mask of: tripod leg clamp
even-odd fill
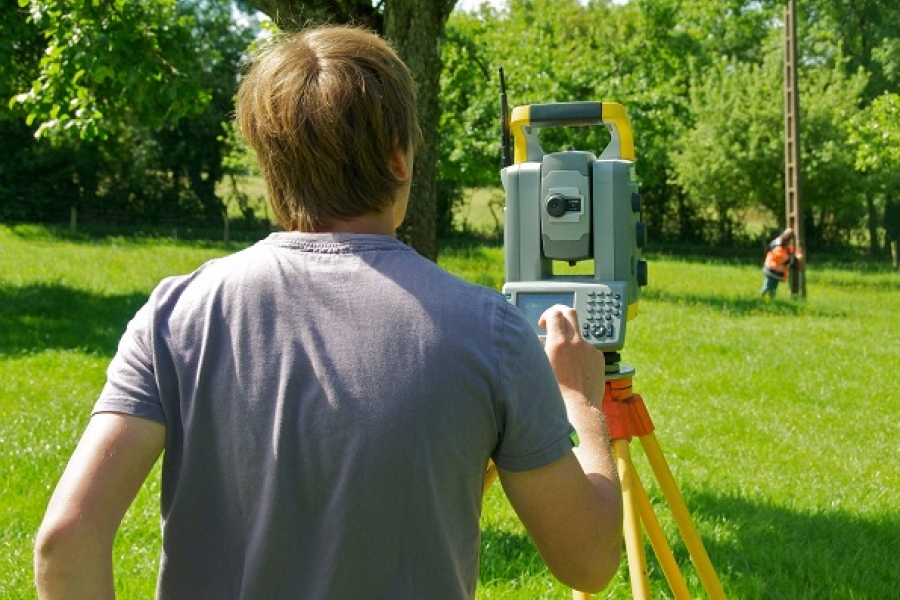
[[[632,381],[630,377],[606,381],[604,397],[602,403],[602,409],[605,415],[611,440],[623,439],[629,441],[635,436],[641,437],[649,434],[654,430],[654,426],[644,403],[640,395],[632,393]]]

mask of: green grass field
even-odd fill
[[[896,597],[900,573],[900,385],[900,275],[888,272],[862,272],[809,265],[807,301],[790,301],[783,287],[774,302],[758,300],[759,266],[656,257],[650,252],[650,285],[644,290],[638,318],[630,322],[623,362],[636,367],[635,390],[642,395],[657,426],[656,434],[729,599],[881,599]],[[0,228],[0,468],[2,504],[0,523],[0,599],[35,598],[31,582],[31,543],[50,493],[85,424],[124,325],[162,276],[187,272],[207,259],[236,250],[237,246],[118,239],[66,241],[35,227]],[[479,598],[543,599],[572,597],[547,572],[505,500],[498,484],[485,498]],[[158,552],[158,478],[152,477],[127,516],[115,548],[119,598],[152,598]],[[468,280],[496,288],[503,282],[502,250],[488,247],[443,251],[440,264]],[[704,595],[638,443],[631,444],[634,459],[694,596]],[[648,545],[649,570],[655,599],[671,596]],[[631,590],[624,563],[604,598],[630,598]]]

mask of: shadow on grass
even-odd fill
[[[693,493],[685,497],[694,523],[701,532],[715,531],[714,540],[706,533],[702,541],[727,597],[745,599],[805,600],[866,598],[877,599],[895,597],[897,580],[896,557],[900,552],[900,515],[865,518],[839,510],[811,513],[765,504],[746,498],[709,493]],[[524,571],[537,572],[540,559],[528,536],[494,528],[483,530],[480,582],[522,578]],[[681,538],[677,534],[667,536],[683,576],[698,593],[703,589]],[[669,589],[652,549],[645,537],[645,547],[652,588]],[[617,578],[627,582],[627,566],[624,556]],[[657,510],[660,517],[667,513],[668,507],[664,505]]]
[[[147,298],[145,294],[103,295],[56,284],[36,284],[23,287],[0,285],[0,355],[13,355],[37,351],[57,349],[67,350],[76,349],[108,356],[112,356],[128,321]]]
[[[883,293],[895,293],[900,292],[900,274],[893,273],[890,273],[879,276],[874,276],[863,279],[858,278],[850,279],[841,279],[837,277],[824,276],[819,279],[820,283],[828,286],[845,290],[855,290],[862,289],[868,291]]]
[[[151,246],[155,245],[180,246],[191,248],[221,249],[227,251],[236,251],[266,237],[269,233],[281,229],[274,226],[243,226],[240,219],[233,219],[228,242],[224,241],[221,227],[198,227],[186,226],[166,227],[143,224],[135,225],[109,226],[105,224],[80,226],[77,234],[71,234],[67,224],[13,224],[8,226],[10,233],[25,241],[56,241],[81,245],[93,245],[120,242],[135,246]]]
[[[679,261],[684,263],[754,266],[762,267],[766,253],[766,240],[759,244],[727,246],[714,246],[679,243],[654,243],[649,247],[642,250],[642,257],[651,261],[659,259]],[[827,269],[867,274],[890,273],[894,271],[888,254],[871,257],[867,248],[853,247],[827,249],[815,248],[806,255],[812,259],[811,270]]]
[[[865,517],[838,509],[816,512],[792,510],[786,507],[762,504],[753,499],[709,493],[697,493],[686,499],[696,520],[717,523],[733,532],[703,542],[726,589],[742,590],[742,581],[755,580],[756,597],[768,599],[887,598],[896,594],[897,577],[896,558],[900,552],[900,516],[895,514]]]
[[[645,287],[641,292],[641,299],[692,306],[702,306],[728,314],[742,316],[816,316],[832,318],[840,318],[848,316],[848,312],[841,310],[830,310],[820,307],[814,307],[799,300],[792,300],[785,297],[768,300],[757,296],[737,297],[725,297],[717,295],[709,295],[667,292]]]

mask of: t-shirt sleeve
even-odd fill
[[[562,396],[554,374],[538,337],[519,310],[505,302],[502,312],[501,359],[501,383],[502,397],[498,406],[499,442],[492,456],[493,461],[501,469],[518,472],[532,470],[551,464],[571,451],[573,444],[571,435],[575,430],[568,421]]]
[[[107,368],[107,380],[91,414],[106,413],[118,413],[141,417],[165,424],[166,420],[162,407],[153,364],[152,297],[151,301],[144,305],[135,315],[129,323],[119,343],[117,352]]]

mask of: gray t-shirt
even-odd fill
[[[127,327],[94,412],[128,413],[163,423],[167,429],[161,492],[163,548],[157,598],[168,600],[391,599],[473,598],[477,579],[483,477],[489,457],[503,470],[522,471],[543,467],[571,451],[570,428],[555,378],[537,337],[517,309],[496,292],[458,280],[392,237],[373,235],[276,233],[244,251],[207,263],[190,275],[164,279]]]

